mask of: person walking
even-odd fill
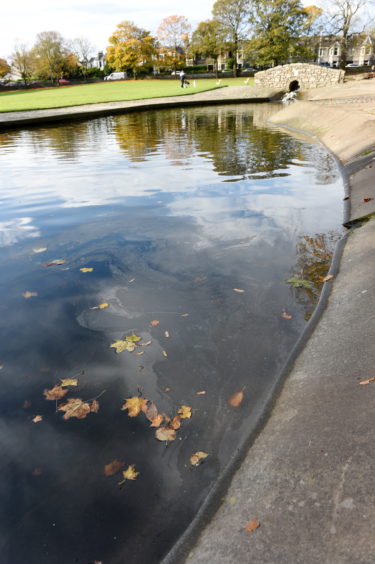
[[[181,88],[184,88],[185,78],[185,74],[183,69],[182,69],[179,74],[179,76],[181,84]]]

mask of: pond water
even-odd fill
[[[187,527],[217,479],[255,423],[284,364],[314,308],[342,220],[342,182],[335,162],[322,148],[262,125],[273,106],[238,105],[141,113],[0,133],[1,205],[0,239],[1,317],[0,371],[1,385],[1,523],[0,558],[1,564],[134,563],[158,563]],[[132,417],[122,407],[126,398],[148,399],[148,411]],[[164,413],[162,425],[174,440],[157,440],[155,415]],[[173,433],[169,422],[183,405],[191,408],[192,416],[173,420]],[[198,450],[209,454],[199,466],[192,466],[189,457]],[[122,484],[122,471],[133,465],[139,476]],[[111,345],[117,340],[130,349],[117,353]],[[230,405],[227,400],[240,392],[235,398],[239,406]],[[134,344],[124,337],[141,338]]]

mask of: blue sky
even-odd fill
[[[190,0],[186,3],[179,4],[172,0],[110,0],[106,2],[102,0],[20,0],[14,3],[7,0],[1,9],[0,57],[7,58],[13,50],[16,41],[32,46],[38,33],[44,31],[58,31],[67,39],[73,39],[77,37],[88,37],[97,50],[104,50],[108,44],[107,40],[116,28],[117,24],[124,20],[130,20],[155,34],[158,26],[163,18],[174,14],[185,15],[194,28],[200,21],[210,18],[214,0]]]

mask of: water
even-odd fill
[[[329,263],[333,245],[340,232],[342,185],[335,162],[319,147],[262,126],[272,106],[241,105],[141,113],[0,134],[1,200],[0,244],[1,316],[0,374],[1,388],[1,530],[0,551],[2,564],[37,564],[159,562],[191,521],[220,473],[254,424],[282,366],[312,312]],[[144,413],[132,418],[121,408],[126,398],[139,396],[154,401],[158,411],[173,417],[182,404],[192,408],[192,418],[182,419],[174,442],[159,442]],[[70,398],[80,398],[85,402],[99,401],[99,412],[63,420],[64,412],[57,410]],[[108,345],[134,333],[152,344],[118,354]],[[43,392],[60,384],[65,377],[79,380],[60,401],[47,400]],[[122,462],[122,469],[134,464],[139,477],[120,486]],[[190,466],[189,457],[198,450],[209,455],[199,467]],[[229,406],[227,399],[243,390],[245,398],[238,407]],[[305,280],[308,285],[298,289],[284,281],[292,277]],[[106,475],[105,466],[119,460],[117,473]],[[56,259],[66,262],[45,267]]]

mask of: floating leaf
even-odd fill
[[[118,354],[125,351],[133,352],[136,348],[136,342],[140,340],[142,338],[134,334],[127,337],[126,337],[122,340],[118,340],[111,344],[109,348],[115,348],[117,354]]]
[[[64,378],[66,379],[61,379],[61,387],[76,386],[78,385],[78,379],[74,378]]]
[[[172,441],[176,439],[176,431],[169,427],[167,427],[163,426],[165,427],[160,427],[156,430],[155,435],[156,438],[160,441]]]
[[[245,392],[241,391],[234,394],[228,399],[228,403],[232,406],[234,407],[238,407],[242,402],[244,398],[244,393]]]
[[[36,416],[31,420],[35,423],[42,421],[43,417],[44,416],[38,415]]]
[[[122,472],[123,476],[123,480],[117,485],[122,485],[124,484],[126,480],[135,480],[138,476],[139,474],[140,473],[135,471],[135,465],[130,465],[126,470]]]
[[[85,273],[93,272],[94,268],[90,267],[84,267],[80,268],[81,273],[82,272]]]
[[[68,261],[65,259],[54,259],[53,261],[46,263],[42,266],[48,267],[52,266],[65,264]]]
[[[182,317],[187,317],[191,315],[189,313],[185,313],[180,315]]]
[[[207,453],[203,451],[196,451],[190,458],[190,464],[193,466],[199,466],[203,460],[207,458],[209,456],[208,453]]]
[[[101,310],[109,307],[110,304],[106,302],[102,303],[97,306],[94,306],[89,308],[90,310],[94,310],[98,309]]]
[[[287,319],[292,319],[293,316],[289,314],[284,310],[283,311],[281,315],[282,318]]]
[[[47,390],[47,389],[43,391],[43,393],[47,400],[56,400],[60,399],[65,396],[68,392],[68,390],[64,389],[61,385],[57,385],[52,388],[53,389]]]
[[[31,402],[29,400],[25,400],[23,404],[23,408],[26,409],[30,407],[31,406]]]
[[[169,392],[172,391],[172,388],[168,387],[165,387],[164,390],[165,392]]]
[[[167,330],[164,332],[164,336],[167,338],[171,337],[170,336],[170,334]]]
[[[128,414],[130,417],[134,417],[138,415],[142,411],[146,412],[145,411],[147,410],[147,406],[148,400],[144,398],[140,397],[130,397],[132,398],[127,398],[121,409],[124,410],[128,409]]]
[[[169,423],[169,427],[175,430],[178,430],[181,426],[181,417],[177,415],[171,419]]]
[[[168,357],[168,355],[167,351],[163,350],[162,349],[162,353],[164,357]]]
[[[245,527],[245,529],[247,532],[251,532],[260,527],[260,522],[259,522],[256,520],[250,520]]]
[[[162,424],[164,417],[162,414],[159,414],[151,420],[151,427],[160,427],[161,423]]]
[[[375,381],[375,377],[372,377],[367,380],[365,380],[358,383],[361,385],[367,385],[374,381]]]
[[[34,253],[41,253],[47,251],[47,248],[45,247],[43,248],[36,248],[32,249]]]
[[[104,468],[103,472],[105,476],[111,476],[115,474],[120,471],[123,467],[124,466],[124,462],[114,459],[113,461],[105,465]]]
[[[90,411],[93,413],[98,413],[99,409],[99,402],[97,400],[93,400],[90,405]]]
[[[205,390],[201,390],[201,391],[196,392],[196,395],[205,395],[206,393],[206,391]]]
[[[145,408],[143,410],[145,414],[147,419],[152,422],[158,415],[158,411],[156,406],[154,402],[150,401],[148,401]]]
[[[191,418],[192,416],[191,407],[186,405],[182,405],[177,411],[177,412],[180,416],[182,419],[187,418]]]
[[[129,284],[133,283],[136,279],[137,278],[133,278],[128,281]]]
[[[156,320],[152,320],[149,324],[151,326],[155,326],[159,325],[160,321]]]
[[[148,346],[152,344],[152,341],[151,340],[146,342],[140,343],[138,344],[141,346]]]
[[[69,419],[73,417],[80,419],[86,418],[89,413],[96,410],[96,406],[92,411],[90,403],[85,402],[79,398],[69,398],[65,404],[59,406],[58,409],[59,411],[63,411],[65,412],[63,416],[65,420]]]
[[[135,354],[138,356],[142,356],[141,355],[145,354],[145,351],[139,351]]]
[[[233,288],[233,292],[234,291],[238,293],[243,293],[246,291],[243,289],[237,288]]]
[[[141,340],[142,338],[142,337],[137,335],[133,333],[132,335],[126,337],[125,339],[128,341],[133,342],[137,342]]]
[[[38,296],[38,293],[36,292],[26,291],[22,293],[22,295],[25,299],[29,299],[29,298]]]

